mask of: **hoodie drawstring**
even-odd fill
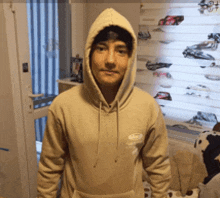
[[[102,102],[100,102],[99,109],[98,125],[98,138],[97,149],[96,160],[94,166],[94,168],[97,166],[99,155],[100,138],[101,126],[101,116]]]
[[[102,102],[100,102],[99,109],[98,124],[98,137],[97,150],[95,163],[93,167],[95,168],[97,165],[99,157],[100,150],[99,146],[100,148],[100,141],[101,125],[101,116]],[[117,118],[117,142],[116,153],[115,162],[116,164],[118,160],[118,156],[119,142],[119,134],[120,136],[119,129],[119,103],[117,100],[117,116],[116,114]]]
[[[119,142],[119,134],[120,136],[119,129],[119,103],[117,100],[117,144],[116,153],[115,164],[118,160],[118,156]]]

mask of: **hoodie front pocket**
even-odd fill
[[[135,194],[134,190],[129,191],[125,193],[116,194],[102,195],[93,195],[81,192],[82,191],[74,190],[74,194],[73,194],[72,198],[135,198]]]

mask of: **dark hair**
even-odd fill
[[[131,34],[126,30],[118,26],[110,25],[112,26],[109,26],[100,31],[96,36],[92,44],[92,48],[90,54],[90,59],[94,50],[95,45],[102,41],[106,41],[110,39],[117,40],[119,40],[125,42],[127,47],[129,51],[129,55],[130,57],[133,47],[133,40]]]

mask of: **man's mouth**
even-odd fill
[[[119,73],[117,71],[111,70],[101,70],[105,73],[108,74],[112,74]]]

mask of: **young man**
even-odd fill
[[[167,146],[168,148],[167,132],[160,108],[153,98],[148,94],[134,87],[136,68],[136,51],[137,43],[135,34],[129,22],[121,15],[112,8],[108,8],[99,15],[90,29],[85,48],[84,65],[84,83],[61,94],[54,100],[49,109],[47,126],[45,132],[41,157],[39,164],[38,181],[38,198],[55,198],[59,179],[63,173],[61,193],[61,198],[144,198],[144,192],[142,180],[142,173],[143,167],[148,174],[150,183],[152,187],[152,198],[165,198],[168,189],[171,175]]]

